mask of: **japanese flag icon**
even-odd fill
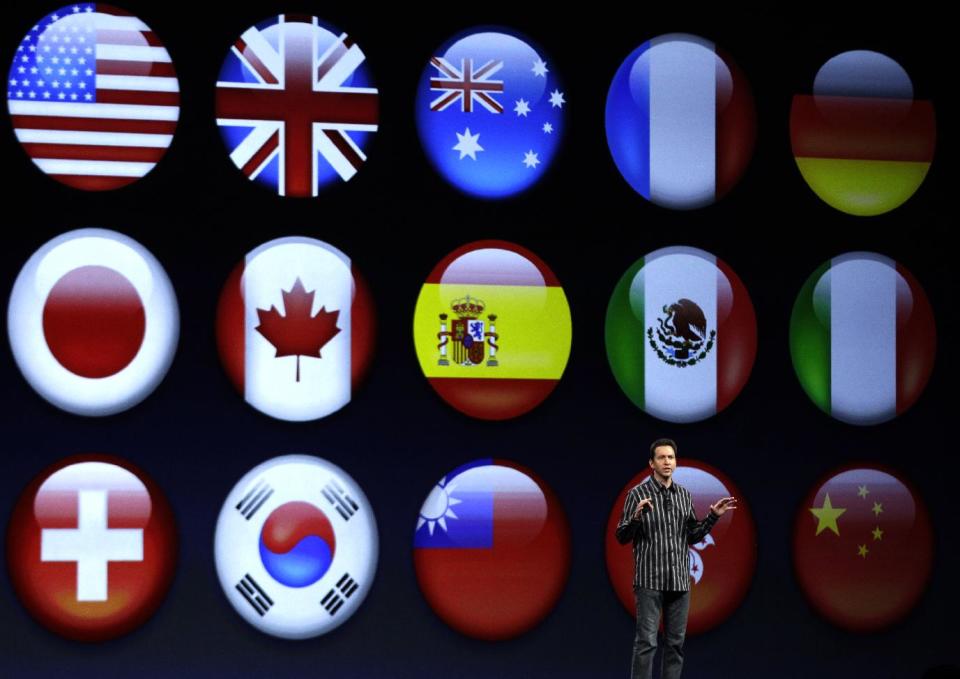
[[[106,416],[129,409],[144,400],[161,382],[174,358],[179,332],[179,311],[171,282],[155,257],[135,240],[114,231],[88,228],[67,232],[46,243],[29,258],[15,281],[8,308],[8,334],[14,358],[26,380],[40,396],[62,410],[84,416]]]
[[[362,490],[346,472],[324,459],[303,455],[288,455],[270,459],[248,472],[234,487],[221,508],[215,535],[215,561],[220,583],[230,603],[246,621],[265,634],[288,639],[303,639],[322,635],[341,625],[357,611],[372,586],[378,559],[378,534],[374,513]]]

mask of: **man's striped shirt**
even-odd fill
[[[623,545],[632,540],[635,566],[634,587],[666,591],[686,591],[690,589],[689,545],[702,541],[716,523],[719,517],[711,511],[701,522],[697,520],[689,491],[675,483],[666,488],[652,477],[631,489],[626,498],[621,519],[616,529],[617,540]],[[645,510],[637,520],[631,520],[637,505],[644,498],[652,498],[652,507]]]

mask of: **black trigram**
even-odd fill
[[[274,602],[258,584],[251,575],[247,574],[235,587],[261,617],[272,607]]]
[[[274,489],[267,483],[260,478],[251,488],[235,507],[248,521],[253,516],[274,492]]]
[[[350,577],[348,573],[344,573],[334,588],[330,590],[320,602],[323,607],[328,611],[331,616],[336,614],[345,602],[348,599],[355,593],[359,586],[357,582]]]
[[[358,511],[359,506],[335,480],[332,480],[323,488],[322,493],[327,500],[332,504],[344,520],[348,520]]]

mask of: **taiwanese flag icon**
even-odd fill
[[[927,384],[933,369],[936,350],[936,328],[932,308],[918,281],[904,266],[884,256],[866,252],[852,252],[831,259],[816,270],[807,280],[796,299],[790,321],[790,350],[794,368],[803,389],[819,409],[837,419],[853,425],[873,425],[893,419],[903,413],[917,401]]]
[[[756,113],[749,83],[734,61],[710,41],[689,34],[668,34],[647,41],[634,50],[621,65],[614,77],[607,96],[605,121],[608,146],[619,171],[634,190],[648,200],[663,207],[682,210],[698,208],[711,204],[728,193],[742,177],[752,155],[756,132]]]
[[[567,96],[553,63],[526,38],[508,29],[473,29],[459,34],[434,51],[419,81],[416,100],[417,129],[426,155],[437,171],[451,184],[465,193],[478,198],[499,199],[523,192],[538,182],[550,167],[559,149],[564,131]]]
[[[168,52],[148,25],[122,9],[102,4],[81,3],[59,9],[41,18],[19,43],[8,76],[8,107],[16,137],[35,164],[47,175],[74,188],[93,191],[114,189],[131,184],[151,171],[170,146],[179,116],[179,84]]]
[[[26,263],[15,281],[8,308],[8,334],[14,358],[26,380],[42,397],[59,408],[83,416],[106,416],[131,408],[148,396],[160,383],[173,360],[179,333],[179,313],[172,285],[161,265],[141,244],[119,233],[100,229],[82,229],[65,233],[42,246]]]
[[[934,108],[929,100],[915,98],[913,85],[907,72],[890,57],[873,51],[856,50],[842,53],[828,60],[819,70],[814,81],[812,95],[799,94],[794,97],[790,117],[790,131],[793,154],[804,180],[821,199],[835,209],[857,216],[873,216],[893,210],[909,199],[924,181],[934,155],[936,132]]]
[[[419,587],[430,606],[443,621],[466,636],[492,641],[514,638],[532,629],[549,614],[560,598],[568,576],[570,564],[570,535],[566,515],[552,491],[532,472],[507,460],[485,459],[464,464],[440,480],[427,497],[421,509],[414,535],[414,564]]]
[[[751,373],[757,350],[757,330],[754,309],[744,284],[726,263],[707,252],[689,247],[669,247],[652,252],[635,262],[620,279],[611,297],[606,314],[605,336],[607,356],[614,375],[622,390],[635,405],[656,418],[677,423],[694,422],[712,417],[730,405],[744,387]]]
[[[903,619],[917,603],[926,588],[933,567],[934,535],[928,512],[916,490],[894,471],[869,464],[862,464],[836,470],[819,482],[809,493],[797,513],[793,537],[793,558],[799,585],[812,607],[830,623],[848,630],[867,633],[886,628]]]
[[[334,412],[349,403],[353,391],[364,375],[372,357],[375,320],[372,300],[362,279],[345,253],[321,241],[303,237],[285,237],[268,242],[251,251],[232,272],[223,289],[218,306],[216,330],[220,358],[230,380],[251,406],[270,416],[287,421],[317,420]]]
[[[215,538],[215,560],[219,580],[230,603],[247,622],[264,633],[281,638],[302,639],[322,635],[341,625],[355,613],[372,587],[378,556],[378,536],[375,518],[363,491],[346,472],[324,459],[304,455],[288,455],[267,460],[246,474],[234,487],[223,504],[218,520]]]
[[[49,468],[31,482],[19,498],[9,522],[7,534],[7,563],[13,588],[26,610],[47,628],[65,637],[88,642],[105,641],[133,631],[153,615],[169,590],[177,559],[177,539],[173,516],[167,502],[154,483],[133,465],[113,457],[86,455],[69,458]]]
[[[308,197],[317,195],[325,187],[350,180],[367,160],[366,150],[378,125],[379,100],[363,52],[351,36],[309,15],[281,14],[248,28],[230,48],[220,72],[216,88],[216,121],[231,160],[245,176],[282,196]]]
[[[674,480],[690,492],[697,519],[704,519],[712,503],[723,497],[737,497],[738,506],[735,511],[725,513],[701,542],[689,546],[690,604],[687,632],[692,636],[707,631],[721,624],[737,610],[748,592],[754,576],[757,552],[755,523],[743,496],[727,476],[709,464],[696,460],[684,458],[674,473]],[[621,491],[611,509],[605,532],[605,551],[608,574],[617,598],[631,615],[636,616],[636,603],[633,589],[634,561],[632,544],[622,545],[616,540],[615,529],[621,517],[627,494],[634,486],[647,480],[651,473],[649,469],[635,476]]]
[[[540,404],[553,390],[564,372],[570,351],[572,331],[569,304],[556,276],[537,255],[512,243],[491,240],[469,243],[452,252],[435,267],[420,290],[414,316],[414,342],[421,369],[436,392],[449,404],[470,417],[500,421],[522,415]]]

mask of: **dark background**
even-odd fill
[[[5,523],[22,488],[47,465],[74,453],[97,452],[125,457],[149,473],[166,493],[180,524],[181,561],[167,599],[149,623],[124,638],[94,646],[67,641],[40,627],[20,605],[6,578],[0,586],[0,676],[161,676],[536,677],[627,676],[634,625],[609,585],[603,555],[605,521],[620,488],[645,465],[648,442],[663,434],[678,439],[681,457],[697,457],[723,470],[739,486],[758,524],[758,563],[753,585],[741,607],[720,627],[687,641],[687,677],[919,677],[932,666],[957,661],[954,619],[960,592],[952,490],[959,467],[948,440],[953,413],[946,396],[958,369],[953,346],[955,277],[948,237],[948,168],[953,165],[955,59],[947,62],[943,17],[892,16],[851,18],[807,11],[781,14],[665,8],[547,4],[376,10],[359,3],[153,3],[128,1],[121,4],[153,28],[172,55],[182,90],[181,120],[169,153],[147,177],[121,190],[99,194],[72,190],[42,175],[18,146],[4,108],[0,150],[7,176],[3,188],[5,239],[0,254],[0,291],[7,295],[21,266],[46,240],[71,229],[99,226],[129,234],[153,252],[169,273],[179,299],[182,329],[173,368],[156,391],[133,410],[105,418],[84,418],[59,411],[32,392],[6,350],[0,358],[0,524]],[[290,453],[318,454],[345,468],[365,490],[377,516],[382,544],[376,583],[357,615],[329,635],[296,643],[267,637],[242,621],[223,596],[213,565],[213,530],[223,498],[246,471],[269,457]],[[312,199],[282,199],[243,178],[227,157],[214,121],[214,83],[227,48],[249,26],[280,11],[310,12],[350,33],[365,52],[381,95],[381,125],[358,176]],[[256,245],[287,234],[322,238],[346,252],[370,283],[379,318],[377,353],[367,380],[344,410],[315,423],[275,421],[244,404],[219,366],[213,334],[216,301],[230,269]],[[511,641],[489,644],[460,636],[434,615],[418,591],[411,559],[412,534],[420,504],[439,477],[465,461],[486,455],[512,459],[533,469],[557,492],[570,519],[574,551],[568,586],[552,614],[530,633]],[[421,283],[438,260],[464,242],[485,238],[509,239],[538,253],[558,275],[570,302],[574,327],[571,360],[555,392],[539,408],[511,422],[483,422],[460,415],[436,396],[419,370],[411,335],[413,308]],[[730,264],[749,289],[758,317],[759,350],[751,378],[736,402],[714,418],[687,426],[659,422],[635,408],[618,388],[606,362],[602,320],[615,282],[638,256],[667,245],[690,245],[710,251]],[[753,161],[736,190],[715,205],[693,212],[673,212],[647,203],[620,177],[607,150],[603,121],[606,90],[621,61],[642,41],[677,30],[713,39],[737,60],[754,87],[760,131]],[[486,23],[516,28],[540,45],[550,69],[564,78],[569,117],[565,142],[551,172],[533,190],[513,200],[484,202],[461,195],[433,171],[419,145],[412,114],[416,83],[433,49],[462,29]],[[797,384],[788,352],[788,320],[794,298],[810,272],[833,255],[864,249],[894,257],[914,273],[930,298],[938,324],[939,350],[932,380],[916,406],[895,421],[867,428],[843,424],[819,412]],[[913,482],[930,510],[936,533],[936,559],[928,590],[908,617],[886,631],[862,636],[834,628],[808,606],[794,579],[790,547],[794,517],[811,486],[832,468],[855,460],[887,464]],[[809,91],[820,64],[840,51],[862,48],[885,52],[908,70],[918,96],[934,100],[939,126],[938,152],[926,182],[902,208],[876,218],[849,217],[820,201],[803,182],[789,151],[788,118],[792,94]],[[17,1],[0,24],[4,70],[24,33],[58,4]]]

